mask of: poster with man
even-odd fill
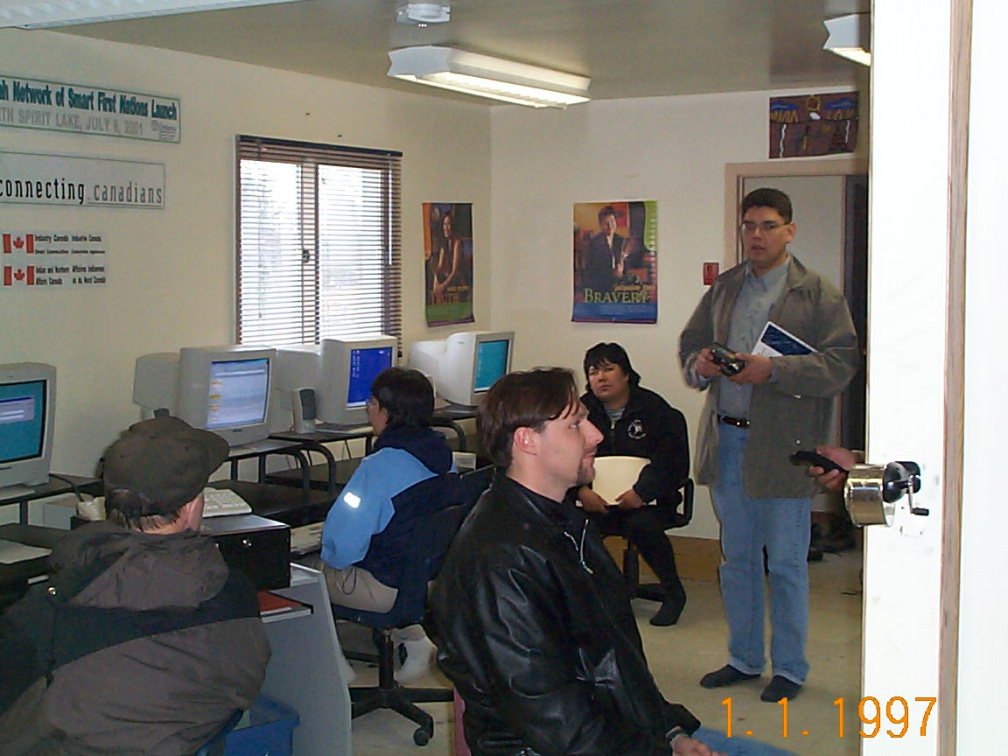
[[[472,289],[473,256],[472,235],[472,203],[423,203],[426,310],[426,319],[428,326],[435,326],[473,322]]]
[[[657,203],[653,201],[614,201],[575,204],[573,214],[573,240],[574,284],[572,322],[608,322],[655,323],[657,319]]]

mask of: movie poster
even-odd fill
[[[616,202],[578,203],[574,205],[573,228],[574,290],[572,322],[587,322],[656,323],[658,307],[657,284],[657,203],[653,201],[624,201]]]
[[[434,326],[473,322],[472,289],[473,258],[472,237],[472,203],[423,203],[424,229],[424,259],[426,303],[426,319],[428,326]]]

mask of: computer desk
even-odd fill
[[[293,753],[299,756],[322,756],[351,754],[351,704],[347,683],[342,678],[337,657],[341,654],[324,579],[319,571],[294,563],[291,567],[291,586],[273,592],[311,606],[313,610],[310,614],[290,617],[282,615],[263,618],[272,653],[262,690],[262,694],[291,706],[298,712],[300,721],[293,734]]]
[[[33,501],[64,494],[79,491],[93,495],[100,495],[102,491],[102,484],[100,480],[92,477],[58,474],[50,474],[48,482],[34,486],[25,485],[13,487],[13,491],[4,492],[0,488],[0,507],[11,506],[15,504],[19,505],[19,524],[28,525],[29,503]]]
[[[270,439],[299,444],[308,452],[320,452],[326,459],[326,463],[309,466],[309,486],[316,490],[325,490],[336,496],[356,467],[357,459],[347,465],[348,460],[337,460],[325,444],[361,439],[365,440],[365,455],[371,453],[374,434],[373,429],[368,425],[349,428],[336,427],[319,424],[313,431],[306,433],[287,431],[272,433]],[[476,418],[476,408],[448,405],[435,410],[432,427],[451,429],[458,439],[459,451],[468,451],[467,436],[459,421]],[[264,480],[271,483],[289,486],[303,485],[303,471],[290,470],[267,473]]]

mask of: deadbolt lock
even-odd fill
[[[913,494],[920,491],[920,468],[917,463],[908,461],[895,461],[883,466],[864,464],[856,464],[851,467],[844,489],[844,502],[853,523],[858,526],[877,524],[892,525],[897,503],[906,493],[908,509],[911,515],[926,516],[930,513],[926,508],[914,506]]]

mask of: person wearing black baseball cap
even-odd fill
[[[69,533],[53,548],[50,581],[35,586],[0,619],[0,753],[38,753],[130,752],[169,756],[193,753],[219,729],[235,710],[250,707],[263,681],[270,653],[253,584],[244,576],[228,568],[212,540],[198,533],[203,511],[203,486],[228,456],[228,444],[213,433],[197,429],[174,417],[161,417],[131,425],[105,452],[102,462],[108,520],[88,524]]]

